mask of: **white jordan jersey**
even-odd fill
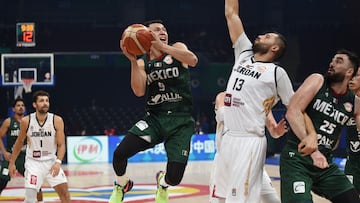
[[[32,159],[43,161],[47,160],[56,159],[57,143],[56,145],[55,133],[56,131],[54,125],[54,114],[50,113],[47,113],[47,118],[43,125],[39,124],[36,118],[36,113],[32,113],[30,116],[30,120],[29,125],[27,131],[27,135],[28,143],[26,153],[26,157]]]
[[[285,105],[289,104],[290,99],[293,94],[293,90],[291,82],[285,70],[276,64],[268,62],[258,62],[254,61],[253,56],[254,54],[251,49],[252,45],[244,32],[234,45],[235,54],[236,60],[231,73],[227,86],[225,100],[225,111],[224,120],[228,129],[230,130],[230,134],[234,136],[251,136],[255,135],[260,136],[265,136],[265,123],[266,115],[263,103],[271,99],[275,99],[273,105],[275,105],[279,96]]]

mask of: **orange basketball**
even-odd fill
[[[122,35],[122,40],[124,45],[129,53],[136,55],[140,55],[144,54],[150,50],[151,44],[152,39],[153,41],[153,36],[150,30],[145,26],[141,24],[132,24],[126,28]]]

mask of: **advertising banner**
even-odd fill
[[[189,160],[213,160],[215,152],[215,134],[203,134],[201,135],[192,135],[190,154],[189,155]],[[129,159],[129,162],[158,162],[167,161],[166,156],[165,148],[163,143],[154,146],[154,147],[138,153]],[[113,157],[113,153],[117,146],[123,138],[125,136],[109,136],[109,162],[112,162]]]
[[[67,159],[68,163],[104,163],[109,162],[108,157],[109,148],[108,147],[108,136],[67,136]]]
[[[118,144],[120,143],[124,136],[123,135],[119,136],[67,136],[67,159],[68,163],[111,163],[113,159],[113,154]],[[196,160],[213,160],[215,152],[215,134],[204,134],[200,135],[194,135],[192,136],[190,152],[189,157],[189,161]],[[163,143],[154,146],[154,147],[138,153],[129,159],[129,162],[160,162],[167,161],[166,153],[165,148]]]

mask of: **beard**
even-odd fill
[[[344,80],[345,76],[344,74],[340,73],[332,73],[326,72],[325,77],[326,80],[328,84],[332,83],[336,83],[341,82]]]
[[[20,111],[16,113],[16,115],[21,116],[25,115],[24,114],[24,111]]]
[[[48,107],[41,107],[43,108],[39,108],[38,111],[39,113],[44,114],[48,112]]]
[[[262,55],[262,54],[266,54],[269,50],[270,49],[270,45],[264,44],[265,43],[256,42],[258,43],[254,43],[252,47],[252,49],[254,53],[258,53]]]

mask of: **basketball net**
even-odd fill
[[[23,86],[25,93],[29,93],[33,90],[31,90],[33,82],[34,82],[34,79],[30,78],[23,78],[22,81]]]

